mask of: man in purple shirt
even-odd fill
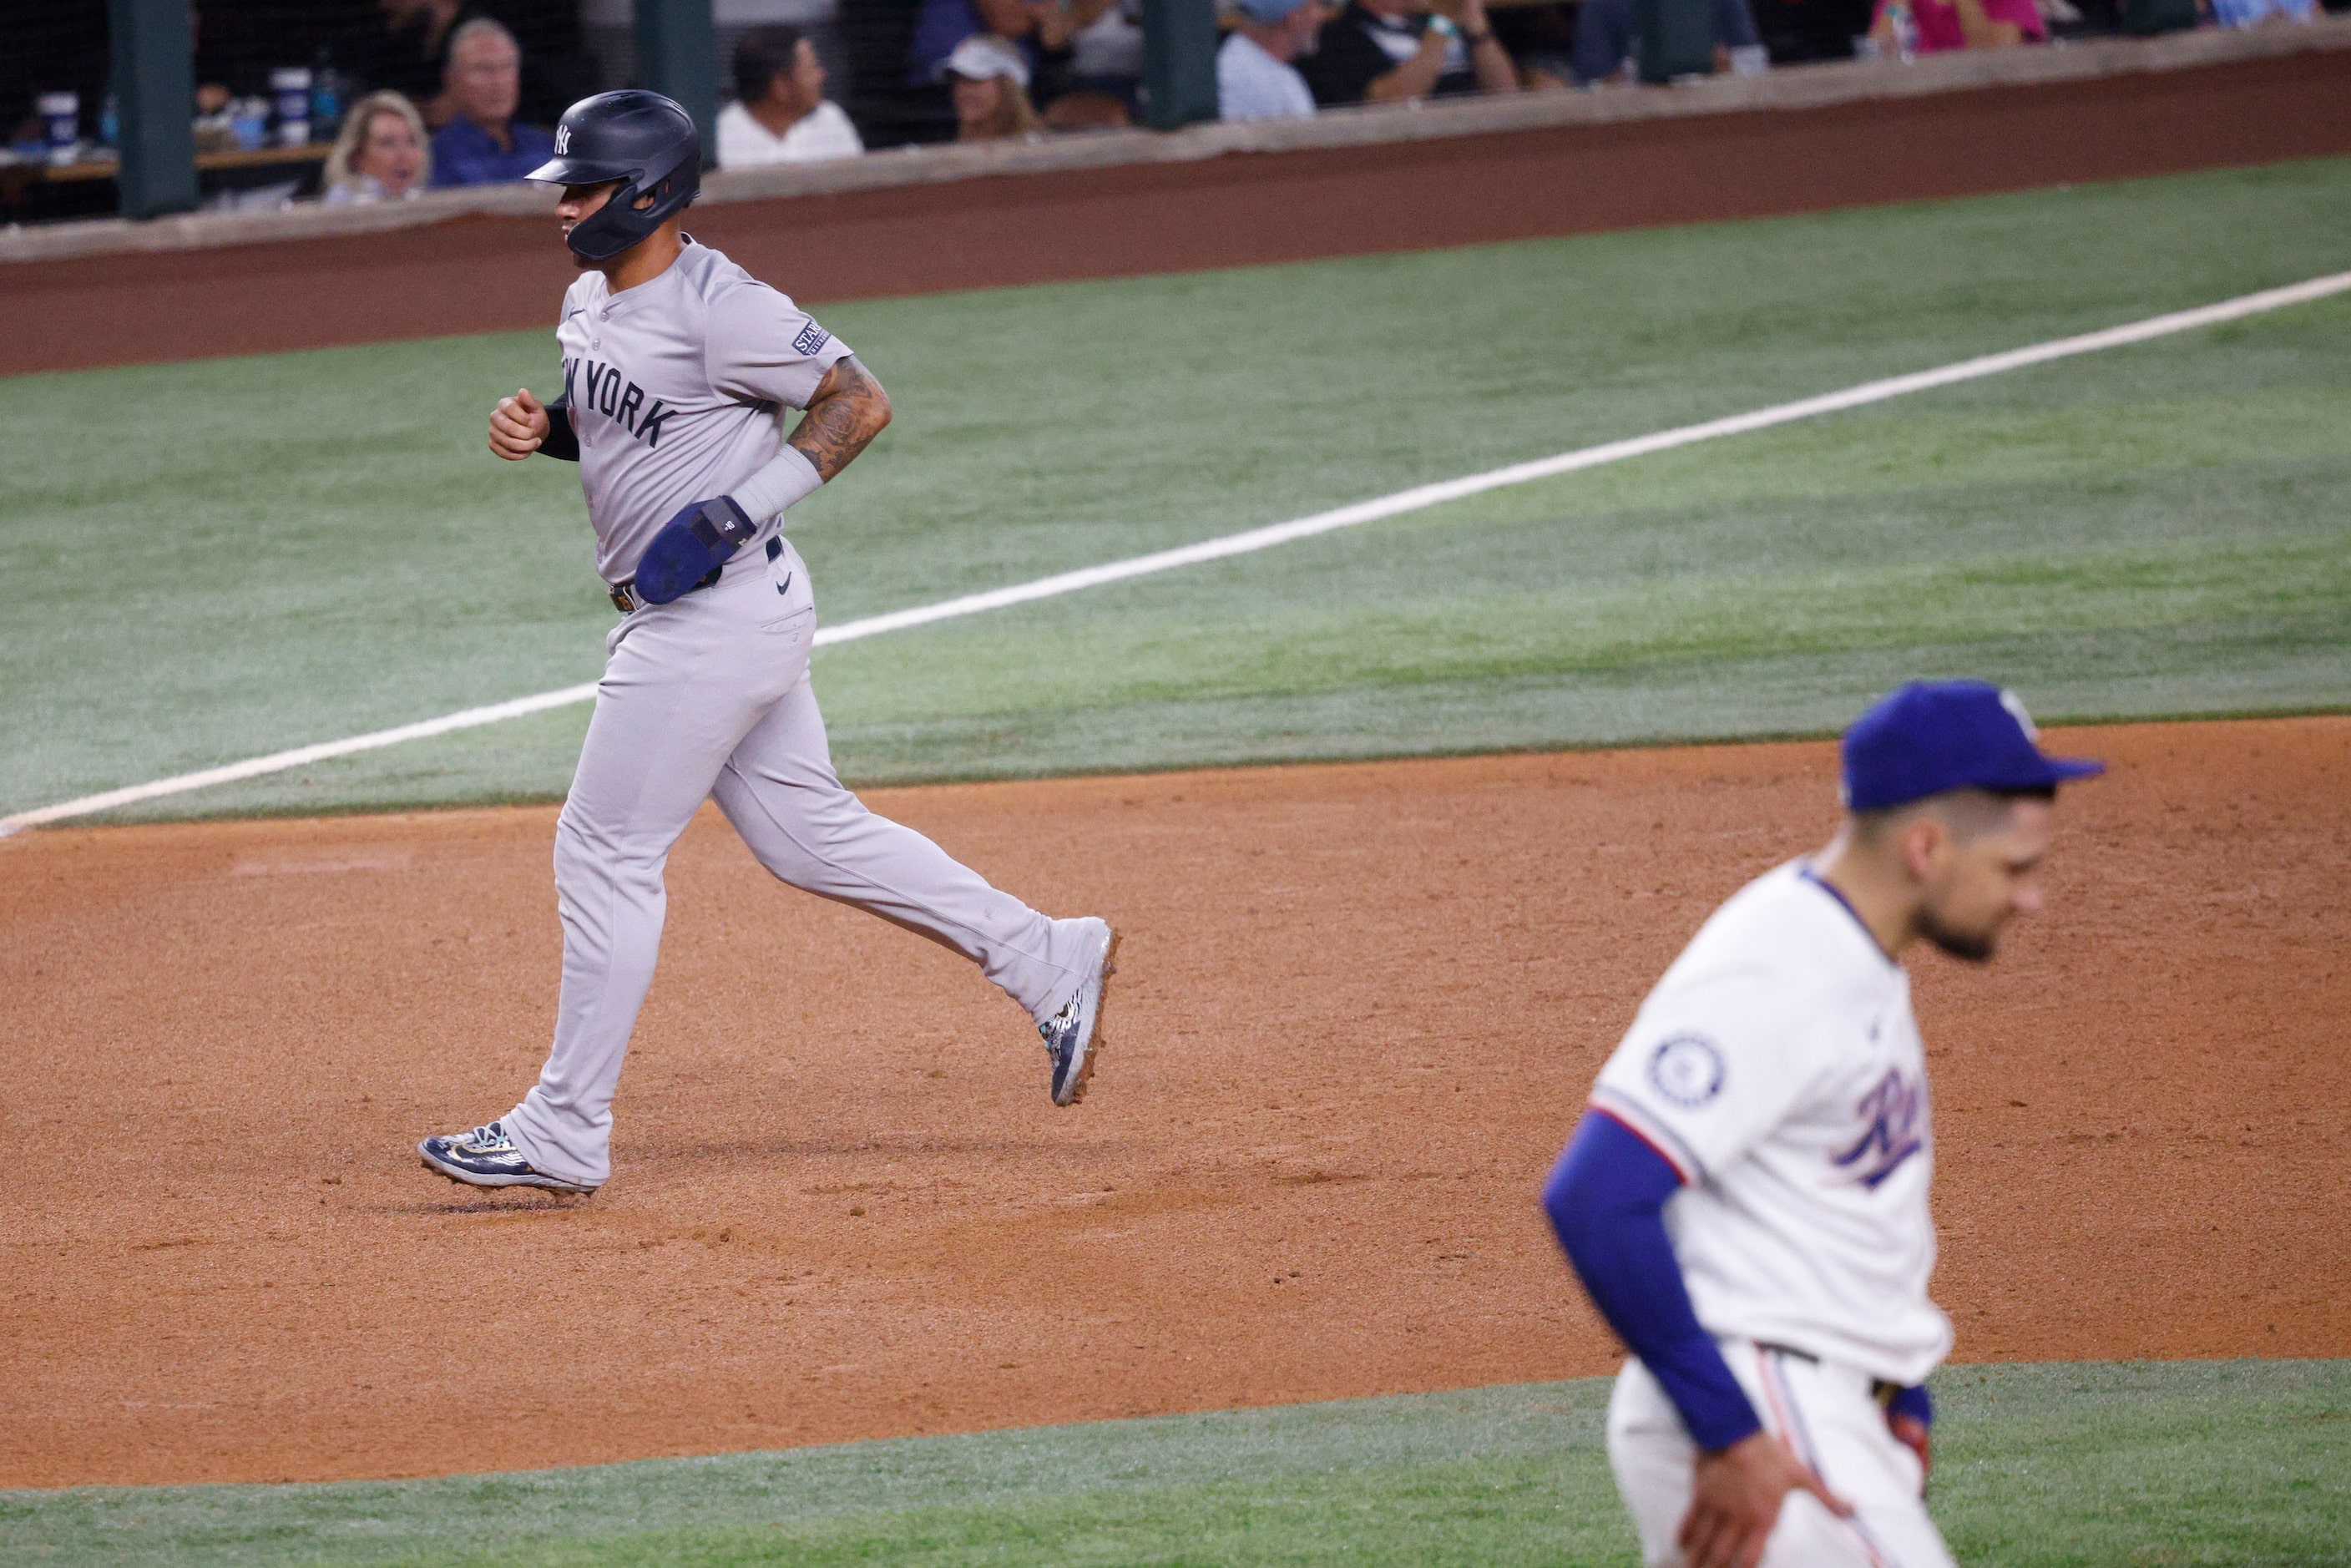
[[[506,27],[493,19],[476,18],[462,24],[452,36],[444,75],[445,101],[455,113],[432,140],[433,183],[436,186],[458,186],[521,180],[555,153],[552,137],[544,130],[513,123],[520,90],[518,46]]]

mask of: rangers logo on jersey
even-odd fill
[[[1856,1108],[1856,1114],[1868,1124],[1861,1137],[1849,1147],[1831,1157],[1839,1167],[1854,1167],[1849,1178],[1873,1190],[1923,1147],[1925,1084],[1906,1079],[1898,1070],[1889,1069],[1881,1080],[1865,1094]]]

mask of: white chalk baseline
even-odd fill
[[[944,622],[1249,553],[1448,503],[1476,495],[1716,439],[1742,434],[2081,355],[2101,352],[2351,292],[2349,271],[2119,326],[1976,358],[1730,416],[1604,444],[1416,487],[1296,519],[1003,588],[820,628],[814,643],[825,646]],[[597,686],[591,682],[504,701],[368,734],[286,750],[0,817],[0,837],[22,830],[480,727],[591,700]]]

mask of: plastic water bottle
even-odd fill
[[[79,99],[77,92],[44,92],[37,96],[36,110],[43,123],[44,139],[48,162],[57,165],[71,164],[78,160],[79,141]]]
[[[310,116],[314,135],[330,135],[340,125],[342,110],[340,78],[332,64],[329,51],[322,47],[318,52],[313,68],[310,99]]]
[[[269,110],[269,101],[257,96],[235,99],[228,109],[231,129],[238,150],[247,152],[257,151],[265,145],[267,139]]]
[[[302,147],[309,142],[313,73],[308,66],[275,68],[269,75],[279,143],[288,147]]]

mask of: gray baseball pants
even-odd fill
[[[632,613],[608,637],[608,663],[574,779],[558,824],[553,862],[565,953],[553,1048],[538,1082],[504,1123],[524,1157],[547,1174],[593,1186],[609,1178],[612,1096],[637,1016],[652,979],[665,912],[664,865],[671,848],[705,799],[714,799],[755,855],[781,882],[876,914],[964,955],[1040,1022],[1074,996],[1095,953],[1085,925],[1050,919],[992,886],[918,832],[872,813],[838,780],[808,670],[817,618],[806,566],[787,541],[772,559],[759,545],[744,549],[713,587]]]

